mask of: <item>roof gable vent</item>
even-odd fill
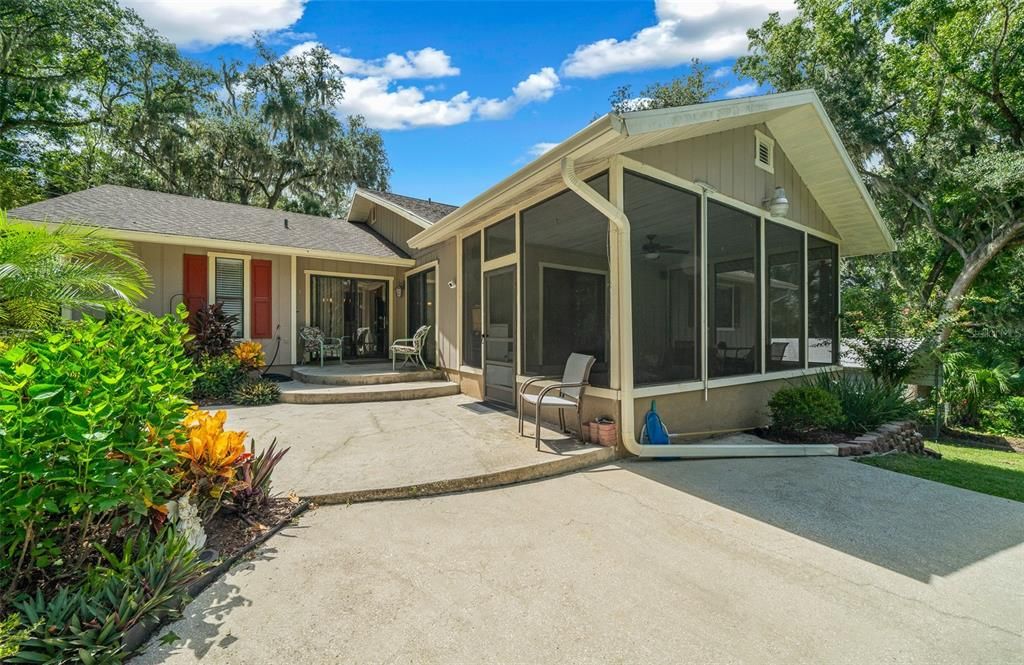
[[[774,173],[774,140],[759,131],[755,130],[755,165],[760,168],[770,173]]]

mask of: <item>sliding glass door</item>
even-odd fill
[[[425,343],[423,357],[428,365],[436,365],[436,296],[436,271],[433,267],[407,277],[408,296],[407,300],[408,330],[408,336],[412,337],[419,327],[427,324],[431,327]]]
[[[360,279],[329,275],[310,275],[310,325],[319,327],[327,337],[343,338],[345,347],[344,358],[387,358],[389,346],[389,289],[387,280]]]

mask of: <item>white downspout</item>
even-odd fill
[[[632,330],[631,288],[622,288],[624,275],[628,279],[631,274],[631,260],[630,223],[625,213],[578,177],[573,159],[565,156],[561,161],[561,177],[568,188],[580,196],[584,201],[607,217],[617,229],[620,246],[618,271],[619,279],[617,284],[619,292],[620,308],[618,320],[619,350],[621,416],[620,429],[623,444],[630,453],[639,456],[643,455],[643,447],[638,443],[634,430],[635,415],[634,410],[632,356],[633,351]]]

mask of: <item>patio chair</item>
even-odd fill
[[[336,352],[339,359],[339,364],[343,364],[343,348],[346,337],[338,338],[324,336],[320,328],[315,326],[306,326],[299,330],[299,335],[302,340],[305,353],[311,356],[315,353],[319,355],[320,364],[323,368],[326,354]]]
[[[524,382],[520,388],[517,400],[517,408],[519,420],[519,435],[524,434],[524,403],[534,404],[535,408],[535,448],[540,451],[541,407],[552,407],[558,409],[561,430],[566,431],[564,412],[567,409],[575,409],[579,435],[582,440],[582,401],[585,390],[589,383],[589,377],[596,360],[594,356],[572,353],[568,359],[560,382],[543,387],[538,394],[527,394],[528,387],[539,381],[556,379],[559,377],[534,377]],[[557,390],[558,394],[549,394]]]
[[[397,355],[405,355],[402,368],[411,360],[416,360],[424,369],[428,369],[423,357],[423,351],[428,334],[431,328],[428,324],[419,327],[411,338],[405,338],[396,340],[390,347],[394,371]]]

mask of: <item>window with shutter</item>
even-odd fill
[[[236,318],[234,337],[241,339],[244,335],[245,307],[244,297],[245,293],[245,279],[244,260],[235,258],[215,257],[215,291],[214,296],[215,302],[220,303],[225,314]]]

